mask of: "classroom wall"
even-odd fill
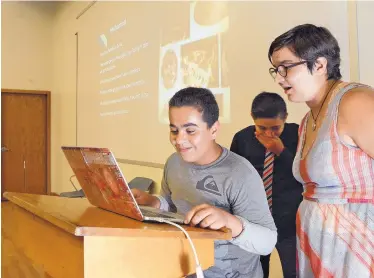
[[[31,2],[1,2],[1,36],[2,40],[1,55],[1,88],[8,88],[46,90],[50,90],[52,86],[52,51],[53,47],[52,32],[52,28],[56,6],[50,3],[41,2],[38,6]]]
[[[47,2],[2,2],[2,66],[1,87],[15,89],[50,90],[51,92],[51,191],[57,193],[74,190],[68,178],[73,174],[61,150],[61,145],[76,145],[76,139],[76,48],[76,33],[78,21],[75,17],[86,7],[88,2],[55,3]],[[147,176],[159,182],[161,180],[162,170],[153,168],[130,165],[121,165],[125,174],[129,180],[137,176]]]
[[[54,63],[53,68],[52,109],[52,135],[51,146],[52,150],[51,163],[51,191],[59,193],[74,190],[69,180],[73,173],[66,160],[61,150],[61,145],[76,145],[76,48],[76,39],[77,23],[76,16],[87,4],[87,2],[67,2],[60,6],[56,15],[53,26],[53,39],[54,43],[53,58]],[[79,188],[77,181],[76,186]]]
[[[57,127],[52,134],[52,191],[57,193],[74,190],[69,180],[73,174],[60,148],[63,145],[76,145],[76,65],[76,48],[77,46],[76,33],[78,29],[78,21],[76,17],[88,4],[88,2],[72,2],[63,4],[59,9],[55,19],[53,32],[55,45],[53,55],[54,64],[53,71],[53,96],[52,109],[53,113],[52,124]],[[121,167],[128,180],[138,176],[146,176],[155,180],[159,184],[162,174],[162,169],[121,164]],[[75,182],[78,188],[80,186]]]
[[[90,2],[55,2],[2,2],[2,88],[52,90],[52,144],[51,171],[52,191],[59,192],[73,190],[68,178],[73,174],[72,173],[60,149],[60,145],[76,145],[76,38],[75,34],[78,28],[78,21],[76,17]],[[350,56],[353,60],[357,58],[357,67],[350,67],[350,76],[359,76],[359,80],[373,85],[374,76],[369,61],[374,61],[374,57],[370,46],[373,42],[369,26],[373,26],[373,19],[371,15],[374,10],[374,2],[358,2],[354,10],[347,8],[347,17],[355,19],[348,22],[356,33],[350,36],[350,50],[357,48],[358,52]],[[132,165],[121,164],[121,168],[129,180],[137,176],[147,176],[155,180],[159,185],[162,175],[162,169]],[[292,106],[290,113],[295,113],[296,106]],[[265,29],[270,27],[264,25]]]
[[[62,24],[56,24],[55,33],[59,35],[61,42],[56,44],[57,59],[61,59],[61,62],[57,62],[55,75],[58,79],[61,75],[68,74],[72,77],[65,81],[63,85],[66,89],[61,97],[66,98],[71,108],[76,106],[76,100],[74,99],[75,85],[75,74],[72,59],[73,55],[64,59],[64,55],[60,55],[60,51],[68,52],[73,51],[76,41],[74,35],[76,31],[82,32],[86,31],[88,27],[94,27],[94,24],[87,20],[92,10],[88,10],[80,19],[76,20],[75,17],[84,7],[78,6],[74,3],[69,3],[59,11],[58,21]],[[248,53],[249,63],[257,66],[247,68],[249,70],[245,74],[257,81],[251,83],[253,91],[260,91],[265,89],[272,90],[279,90],[279,86],[276,85],[266,73],[269,66],[266,57],[268,43],[264,40],[254,43],[256,40],[243,40],[240,51],[242,53]],[[269,39],[298,23],[305,22],[304,16],[308,8],[308,2],[295,4],[302,11],[274,26],[270,22],[266,25],[261,25],[261,28],[252,28],[251,38],[261,37],[263,33],[270,34]],[[255,26],[262,18],[262,14],[268,14],[270,19],[276,17],[279,11],[285,13],[292,9],[293,2],[288,2],[283,4],[279,2],[271,4],[276,7],[270,12],[267,7],[268,3],[254,2],[253,9],[246,8],[251,14],[247,15],[251,20],[249,26]],[[60,129],[64,130],[56,140],[55,149],[56,153],[59,146],[69,144],[75,144],[76,139],[72,133],[76,127],[75,118],[75,111],[69,114],[63,113],[65,116]],[[72,188],[67,179],[72,173],[66,162],[64,157],[56,155],[54,161],[56,165],[58,164],[59,173],[53,173],[52,176],[56,176],[54,184],[56,193],[67,190]],[[122,164],[120,165],[127,179],[130,180],[136,176],[146,176],[155,180],[159,186],[163,170],[154,168]],[[348,35],[345,27],[340,30],[337,24],[325,18],[320,20],[321,24],[327,24],[332,28],[339,38],[342,45],[342,55],[344,58],[343,75],[349,78],[350,69],[349,66],[348,45],[347,41]],[[330,2],[325,5],[329,11],[339,11],[335,17],[345,25],[347,9],[344,3],[334,3]],[[305,113],[306,109],[305,105],[289,104],[289,113],[294,117],[301,118]],[[250,124],[250,119],[248,111],[251,100],[248,92],[243,92],[243,99],[240,105],[245,106],[242,119],[245,123],[247,117]],[[96,3],[95,8],[100,7],[101,14],[110,14],[111,8],[109,3]],[[322,3],[314,3],[309,6],[309,14],[314,14],[324,7]],[[240,78],[241,88],[246,88],[247,78]],[[244,125],[235,121],[232,123],[238,130]],[[235,12],[241,14],[243,19],[243,12],[236,7]],[[318,19],[313,18],[313,22],[318,23]],[[57,50],[62,44],[64,49]],[[248,52],[247,49],[253,49]]]
[[[359,70],[359,79],[361,83],[367,84],[374,87],[374,72],[373,68],[374,58],[374,53],[373,49],[374,41],[373,31],[374,23],[374,1],[361,1],[357,3],[357,32],[358,48]]]
[[[52,109],[51,172],[51,184],[53,193],[73,190],[68,178],[73,174],[60,149],[60,145],[76,145],[76,35],[79,21],[75,18],[90,2],[75,2],[2,2],[2,88],[52,90]],[[352,62],[347,76],[352,78],[357,75],[362,82],[373,84],[374,77],[368,61],[374,61],[373,55],[370,46],[373,42],[369,26],[373,26],[373,19],[370,15],[374,12],[374,3],[366,2],[360,2],[356,5],[350,2],[351,8],[347,6],[347,17],[353,19],[347,22],[351,26],[349,38],[350,50],[357,51],[350,55],[351,60],[357,59],[357,63]],[[132,165],[121,164],[122,169],[128,180],[138,176],[145,176],[153,178],[159,186],[162,175],[162,169]],[[290,106],[290,113],[298,113],[297,108],[304,111],[305,107],[298,108],[294,105]],[[271,26],[263,26],[267,31]]]

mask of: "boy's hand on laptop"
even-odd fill
[[[206,204],[202,204],[194,207],[186,215],[185,220],[185,224],[190,224],[192,227],[198,225],[203,228],[209,228],[213,230],[218,230],[224,227],[231,229],[233,237],[237,237],[243,230],[243,226],[241,222],[238,218],[231,214],[223,210],[211,205]]]
[[[138,189],[133,188],[131,190],[137,203],[140,205],[150,206],[156,208],[160,208],[160,202],[158,198],[148,193]]]

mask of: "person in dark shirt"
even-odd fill
[[[263,179],[266,193],[267,193],[268,203],[278,230],[278,240],[276,245],[280,258],[283,270],[283,274],[285,278],[292,277],[296,277],[296,213],[299,205],[302,200],[302,185],[295,180],[292,171],[292,166],[296,151],[298,140],[298,124],[286,123],[287,115],[288,117],[286,104],[282,97],[275,93],[261,92],[253,101],[251,111],[251,115],[255,124],[247,127],[235,134],[231,146],[230,150],[247,159],[256,169]],[[261,257],[261,262],[265,278],[269,277],[269,267],[270,255]]]

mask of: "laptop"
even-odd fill
[[[109,148],[73,147],[63,146],[62,149],[88,200],[91,204],[100,208],[126,216],[139,221],[148,221],[159,222],[165,220],[183,224],[184,220],[184,216],[180,214],[166,211],[146,206],[142,206],[138,205],[122,172],[117,163],[115,158]]]

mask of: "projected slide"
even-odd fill
[[[229,27],[227,3],[223,2],[188,2],[179,4],[178,8],[158,27],[159,41],[147,37],[141,38],[141,30],[145,27],[124,18],[110,26],[105,33],[98,34],[97,41],[99,48],[99,111],[100,117],[106,117],[117,116],[132,113],[137,109],[143,109],[150,95],[156,93],[158,101],[158,118],[160,123],[168,125],[168,101],[179,89],[190,86],[210,88],[215,95],[220,107],[220,122],[225,123],[230,122],[230,89],[228,81],[228,67],[226,59],[226,51],[225,40]],[[158,77],[158,91],[150,82]],[[157,62],[158,66],[153,69],[152,54],[154,54],[153,59],[159,57]],[[150,34],[148,25],[145,33]],[[134,29],[138,27],[138,32],[133,33]]]
[[[188,3],[189,7],[170,20],[167,25],[162,27],[161,38],[158,102],[159,121],[162,123],[168,123],[168,101],[179,89],[190,86],[210,88],[215,95],[220,107],[220,122],[225,123],[230,122],[230,89],[228,81],[228,67],[226,58],[225,35],[228,31],[229,27],[228,7],[226,2],[195,2],[193,3]]]
[[[78,58],[78,145],[108,147],[114,152],[117,158],[123,158],[164,163],[169,153],[173,151],[168,139],[169,134],[168,103],[171,97],[180,89],[190,86],[210,88],[215,95],[220,108],[219,121],[224,124],[231,122],[230,105],[233,101],[230,95],[229,70],[227,59],[228,48],[229,20],[227,2],[192,2],[188,1],[168,2],[130,2],[101,2],[94,5],[84,17],[84,29],[79,33]],[[138,152],[138,145],[142,145],[142,152]],[[103,14],[111,14],[104,18]]]
[[[99,48],[100,52],[99,85],[99,93],[101,97],[99,98],[100,112],[101,117],[113,116],[131,113],[131,107],[134,105],[129,102],[135,102],[149,98],[149,91],[147,87],[147,77],[149,70],[147,72],[147,66],[144,62],[144,56],[149,54],[147,54],[149,43],[146,39],[140,40],[128,37],[127,22],[126,18],[110,27],[107,33],[100,34],[98,37],[98,42],[101,47]]]
[[[117,158],[158,163],[165,163],[166,159],[174,150],[169,141],[168,102],[177,91],[188,86],[206,87],[212,90],[219,104],[221,128],[216,141],[225,147],[229,147],[235,132],[253,123],[250,116],[250,107],[254,97],[262,91],[282,92],[280,88],[268,73],[269,63],[267,53],[270,42],[283,31],[287,30],[293,26],[307,22],[316,23],[315,15],[322,9],[334,11],[330,16],[318,18],[318,25],[330,27],[340,42],[344,73],[349,75],[349,43],[346,18],[346,4],[338,1],[269,1],[97,1],[76,21],[78,45],[77,64],[78,68],[77,74],[74,62],[73,37],[71,37],[70,46],[66,48],[66,66],[71,65],[71,76],[61,76],[61,82],[72,80],[77,75],[77,144],[82,146],[105,147],[110,148]],[[291,122],[299,122],[306,112],[299,104],[287,103]],[[291,10],[298,10],[296,14],[277,20],[279,14],[286,14]],[[75,87],[71,85],[72,81],[64,86],[69,94],[73,95]]]

